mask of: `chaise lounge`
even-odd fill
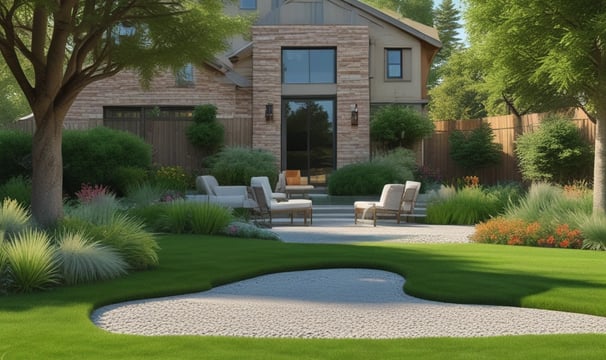
[[[246,186],[220,186],[214,176],[210,175],[204,175],[196,177],[196,189],[203,194],[190,195],[186,196],[187,200],[213,203],[232,208],[251,208],[255,206],[255,202],[248,195],[248,191]]]
[[[313,224],[313,218],[312,201],[307,199],[289,199],[285,201],[279,201],[272,197],[272,193],[268,178],[266,177],[251,177],[251,185],[257,201],[257,209],[262,213],[266,213],[269,217],[270,225],[273,225],[273,216],[280,214],[287,214],[290,218],[290,222],[292,225],[295,214],[302,214],[304,219],[304,224],[308,225],[307,221],[309,217],[309,224]]]

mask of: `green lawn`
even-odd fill
[[[0,297],[0,359],[307,359],[513,359],[603,359],[606,353],[606,335],[519,336],[463,339],[447,338],[381,340],[337,340],[259,339],[191,336],[151,337],[110,334],[95,327],[88,317],[93,308],[118,301],[205,290],[212,286],[267,273],[291,270],[337,267],[363,267],[387,270],[402,274],[407,278],[406,292],[431,299],[471,303],[518,305],[581,312],[606,316],[606,253],[599,252],[470,244],[416,245],[308,245],[220,237],[170,236],[160,238],[161,266],[151,271],[135,273],[126,278],[93,285],[57,289],[43,293]]]

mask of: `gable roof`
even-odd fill
[[[420,39],[437,48],[441,48],[442,46],[437,29],[407,18],[405,18],[393,11],[385,9],[379,9],[357,0],[341,0],[349,5],[374,16]]]

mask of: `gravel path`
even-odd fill
[[[94,323],[110,332],[146,335],[215,335],[257,337],[328,338],[405,338],[428,337],[465,337],[530,334],[606,333],[606,318],[572,313],[510,307],[449,304],[423,300],[406,295],[402,290],[404,279],[396,274],[383,271],[363,269],[330,269],[271,274],[215,288],[206,292],[110,305],[96,310],[92,315]]]
[[[466,337],[535,334],[606,333],[606,317],[542,310],[510,307],[449,304],[423,300],[409,296],[403,292],[404,279],[398,275],[384,271],[363,269],[331,269],[280,273],[267,275],[215,288],[205,292],[116,304],[96,309],[91,317],[96,325],[111,332],[146,335],[221,335],[228,336],[292,338],[406,338],[429,337]],[[273,227],[285,242],[332,243],[346,243],[358,241],[388,241],[429,243],[456,242],[467,242],[473,228],[459,226],[447,227],[407,224],[403,226],[383,226],[375,228],[367,225],[335,224],[318,224],[314,221],[314,227]]]

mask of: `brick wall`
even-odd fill
[[[364,26],[345,26],[333,25],[311,26],[257,26],[253,27],[253,89],[254,95],[252,104],[253,114],[253,147],[267,149],[280,158],[281,146],[281,119],[280,115],[282,91],[281,76],[281,48],[290,46],[305,47],[335,47],[337,51],[336,130],[337,142],[337,168],[355,162],[369,159],[369,108],[370,104],[369,83],[369,39],[368,28]],[[266,122],[264,113],[266,103],[274,103],[274,121]],[[351,126],[351,107],[354,103],[358,105],[359,125]]]

